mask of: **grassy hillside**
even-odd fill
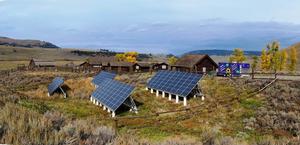
[[[37,40],[30,40],[26,39],[24,40],[20,39],[16,39],[5,37],[0,37],[0,45],[12,46],[23,47],[31,48],[33,47],[50,48],[59,48],[59,47],[49,42]]]
[[[61,49],[41,48],[32,48],[16,47],[6,46],[0,45],[0,61],[7,60],[15,60],[13,61],[22,60],[28,60],[32,58],[46,59],[63,60],[80,60],[84,59],[84,57],[78,56],[71,53],[69,52],[73,49]]]
[[[227,79],[207,77],[202,82],[202,89],[206,97],[205,102],[198,98],[192,98],[188,100],[188,106],[194,106],[201,105],[201,108],[195,108],[186,112],[171,113],[155,117],[144,119],[124,119],[118,122],[118,134],[114,133],[115,128],[114,123],[107,112],[89,102],[89,96],[94,89],[90,82],[91,78],[87,77],[82,74],[58,72],[16,72],[0,81],[0,103],[2,107],[0,114],[0,131],[4,132],[0,137],[0,142],[5,140],[5,143],[20,144],[25,144],[29,143],[38,144],[57,144],[67,142],[72,142],[86,144],[163,144],[167,145],[176,144],[214,144],[218,145],[249,144],[269,144],[278,143],[285,144],[292,141],[294,135],[300,132],[296,124],[299,123],[298,114],[299,107],[295,104],[293,108],[287,104],[283,106],[277,105],[277,110],[272,110],[273,103],[280,104],[281,96],[290,96],[291,99],[287,98],[286,103],[293,103],[293,99],[299,91],[298,84],[286,82],[284,85],[272,88],[265,94],[258,95],[251,98],[246,98],[248,91],[255,89],[264,82],[242,80],[233,82]],[[183,108],[182,104],[177,104],[173,101],[168,101],[167,98],[157,97],[144,89],[147,79],[154,74],[144,74],[120,75],[115,79],[137,86],[132,96],[137,103],[140,116],[148,115],[160,112]],[[47,97],[47,86],[51,79],[56,76],[63,76],[65,79],[64,87],[68,95],[68,99],[63,99],[61,95],[57,94],[51,97]],[[265,114],[275,119],[278,124],[272,125],[264,115]],[[131,116],[135,114],[125,111],[121,111],[117,116]],[[288,120],[295,123],[290,127],[284,123]],[[280,116],[275,118],[273,111]],[[290,88],[294,89],[295,93],[291,93]],[[271,95],[267,95],[271,92],[275,92]],[[290,112],[287,115],[284,111]],[[283,89],[285,93],[281,93]]]

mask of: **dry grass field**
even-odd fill
[[[49,60],[55,60],[58,66],[62,66],[68,63],[69,63],[73,62],[76,66],[83,62],[87,59],[86,57],[78,56],[71,53],[71,49],[57,49],[37,48],[33,48],[13,47],[0,45],[0,70],[4,70],[17,68],[19,65],[23,65],[27,66],[29,64],[29,60],[32,58],[42,59]]]
[[[14,69],[18,67],[19,66],[28,66],[29,62],[29,60],[17,61],[9,60],[1,61],[0,59],[0,70],[5,70]],[[60,61],[55,61],[55,64],[58,66],[63,66],[70,63],[75,63],[73,64],[78,65],[84,62],[84,60],[71,60],[67,61],[59,60]]]
[[[0,102],[1,108],[0,115],[0,143],[25,144],[57,144],[64,143],[85,144],[129,144],[205,144],[227,145],[236,144],[265,144],[286,143],[291,142],[300,131],[296,124],[300,123],[298,117],[299,113],[292,111],[298,109],[295,103],[293,104],[294,108],[282,108],[278,113],[283,114],[282,118],[277,118],[275,122],[281,122],[277,125],[268,124],[268,119],[261,120],[263,114],[272,115],[272,108],[268,107],[274,105],[274,100],[269,100],[268,92],[274,92],[271,98],[276,98],[283,95],[296,97],[300,89],[296,87],[298,82],[291,83],[287,82],[281,82],[266,92],[249,98],[248,94],[259,86],[266,82],[255,80],[245,80],[241,79],[233,81],[223,78],[206,77],[201,83],[202,89],[206,97],[205,102],[198,98],[193,98],[188,101],[188,107],[201,106],[200,108],[195,108],[190,111],[166,114],[155,117],[131,119],[122,119],[118,121],[118,126],[117,130],[114,123],[109,114],[101,108],[96,106],[89,101],[89,97],[94,88],[91,84],[91,78],[82,74],[61,72],[17,72],[7,76],[1,76],[0,89]],[[184,108],[182,103],[177,104],[173,101],[169,101],[165,98],[157,97],[144,89],[147,81],[153,74],[144,73],[146,74],[125,74],[117,76],[117,80],[136,86],[136,88],[132,96],[138,105],[139,113],[137,114],[132,113],[127,110],[122,111],[116,115],[120,117],[133,116],[144,116],[156,114],[154,113]],[[69,98],[63,99],[63,96],[58,93],[50,97],[47,96],[47,85],[56,76],[61,76],[65,78],[65,82],[63,86]],[[288,114],[295,113],[288,120],[295,123],[290,127],[285,127],[284,112]],[[292,103],[292,99],[284,101]],[[263,126],[266,122],[270,127]],[[284,94],[280,94],[284,88]],[[297,139],[293,142],[297,144]],[[293,90],[291,94],[289,89]]]
[[[20,60],[28,60],[32,58],[42,59],[57,60],[81,60],[86,58],[79,56],[71,54],[70,51],[73,49],[57,49],[37,48],[33,48],[13,47],[0,45],[0,60],[11,60],[15,61]]]

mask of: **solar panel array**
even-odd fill
[[[101,71],[100,73],[96,75],[92,81],[95,85],[101,86],[102,82],[106,79],[114,79],[116,75],[117,74],[107,72],[105,71]]]
[[[106,84],[98,88],[93,92],[92,97],[93,97],[107,107],[112,111],[114,111],[118,109],[130,95],[132,92],[134,88],[134,87],[114,80],[108,79],[104,79],[102,84]]]
[[[54,93],[54,91],[58,89],[64,82],[64,81],[62,77],[57,77],[54,79],[53,80],[51,84],[49,84],[48,89],[48,91],[50,95]]]
[[[162,71],[157,72],[155,76],[151,78],[151,79],[148,83],[148,87],[154,89],[158,90],[177,95],[185,97],[186,96],[190,94],[190,93],[194,88],[197,84],[200,79],[201,79],[202,75],[193,73],[182,72],[176,71],[166,71],[162,70]]]

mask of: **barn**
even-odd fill
[[[51,60],[47,60],[35,59],[34,58],[30,60],[28,67],[29,69],[42,68],[53,68],[57,65],[55,65],[55,61]]]
[[[191,72],[200,73],[204,73],[212,71],[216,71],[218,69],[218,65],[217,64],[210,56],[206,55],[186,55],[182,57],[176,62],[176,64],[171,67],[173,69],[171,70],[180,71]]]

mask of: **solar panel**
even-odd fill
[[[48,89],[49,94],[52,95],[56,89],[57,90],[64,82],[64,81],[62,77],[57,77],[54,79],[53,80],[51,84],[49,84]]]
[[[190,94],[190,93],[194,88],[197,84],[200,79],[201,79],[202,75],[193,73],[182,72],[176,71],[167,71],[161,70],[163,71],[158,71],[155,76],[151,78],[147,85],[150,89],[151,88],[169,93],[185,97],[186,96]]]
[[[107,72],[105,71],[101,71],[100,73],[96,75],[92,81],[95,85],[101,86],[101,85],[105,78],[106,79],[114,79],[116,75],[117,74]]]
[[[134,87],[114,80],[108,79],[104,79],[103,84],[106,84],[98,88],[93,92],[92,97],[96,99],[96,100],[100,102],[112,111],[114,111],[118,109],[130,95],[134,88]]]

